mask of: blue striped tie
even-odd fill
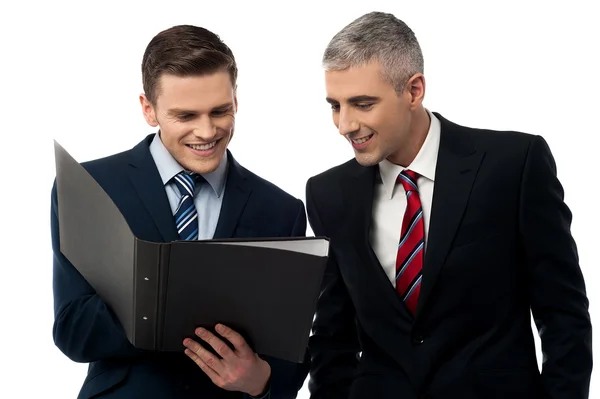
[[[200,177],[198,174],[191,172],[184,172],[182,171],[173,178],[173,179],[177,186],[181,195],[177,209],[174,216],[177,230],[181,240],[196,240],[198,237],[198,216],[196,208],[194,204],[194,197],[196,182]]]

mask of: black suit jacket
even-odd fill
[[[55,186],[52,192],[52,210],[51,219],[54,262],[53,287],[55,320],[53,330],[54,341],[58,348],[71,359],[77,362],[90,362],[89,371],[79,395],[80,399],[95,398],[117,399],[144,398],[148,399],[185,398],[242,398],[244,394],[224,391],[215,386],[191,360],[182,353],[150,353],[136,349],[129,343],[123,330],[112,312],[60,251],[57,198]],[[170,242],[178,239],[174,221],[163,184],[148,147],[154,135],[150,135],[130,151],[82,164],[113,200],[123,214],[134,234],[140,239],[156,242]],[[306,236],[306,216],[303,203],[240,166],[228,151],[229,169],[223,202],[214,238],[249,237],[273,237]],[[271,398],[295,398],[308,372],[308,362],[300,365],[266,357],[272,368]]]
[[[316,235],[331,237],[332,253],[318,305],[313,334],[309,346],[312,359],[310,387],[313,399],[356,398],[440,398],[587,399],[592,366],[591,327],[584,281],[578,262],[576,246],[570,232],[571,213],[563,201],[563,189],[556,176],[555,162],[546,143],[541,137],[520,133],[472,129],[456,125],[436,114],[441,122],[440,145],[436,171],[427,251],[425,255],[421,290],[415,317],[407,311],[384,272],[369,243],[374,187],[379,167],[362,167],[354,159],[308,180],[307,187],[307,208],[309,221]],[[540,333],[545,357],[542,374],[538,369],[531,326],[530,308]]]

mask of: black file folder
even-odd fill
[[[240,332],[257,353],[295,362],[303,361],[329,250],[329,239],[319,237],[177,241],[167,243],[147,242],[134,236],[126,220],[109,196],[88,172],[55,141],[60,250],[114,312],[124,328],[130,342],[137,348],[154,351],[183,351],[184,337],[194,337],[194,329],[200,326],[210,329],[217,323],[223,323]]]

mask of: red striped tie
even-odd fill
[[[401,183],[406,191],[407,201],[407,205],[403,220],[400,241],[398,247],[396,263],[396,289],[409,310],[414,314],[415,313],[421,284],[424,248],[424,229],[423,214],[417,184],[418,174],[409,170],[403,170],[396,180]]]

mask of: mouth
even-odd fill
[[[357,139],[352,139],[352,142],[355,144],[362,144],[368,141],[373,135],[372,133],[371,135]]]
[[[215,147],[216,145],[221,139],[219,139],[209,143],[201,144],[186,144],[187,147],[192,149],[196,151],[208,151]]]
[[[356,149],[362,149],[366,147],[374,135],[373,133],[370,135],[355,139],[350,139],[352,146]]]

